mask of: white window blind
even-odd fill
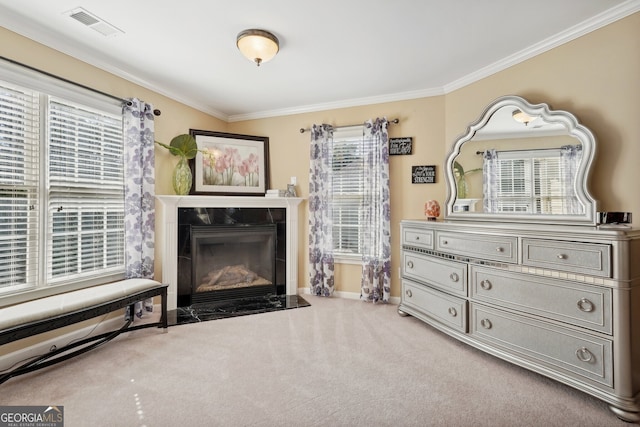
[[[566,196],[563,191],[562,180],[562,163],[558,150],[532,150],[534,151],[498,152],[498,175],[499,179],[498,198],[500,200],[498,208],[500,212],[556,213],[563,213]]]
[[[35,286],[37,279],[37,261],[39,249],[37,235],[39,220],[37,206],[38,189],[39,107],[39,98],[37,93],[24,88],[6,84],[0,84],[0,292],[4,289],[23,289]]]
[[[361,254],[361,242],[360,235],[363,200],[363,187],[364,183],[363,170],[364,166],[363,157],[364,147],[363,126],[334,129],[332,148],[333,152],[332,159],[333,229],[334,253],[338,255]]]
[[[121,265],[124,259],[123,251],[124,231],[122,125],[121,118],[86,108],[82,108],[58,99],[51,99],[49,106],[49,193],[48,212],[51,219],[47,232],[53,237],[48,243],[48,280],[52,282],[71,279]]]
[[[124,179],[122,118],[120,102],[91,91],[17,65],[0,61],[0,298],[4,304],[122,278],[124,270]]]

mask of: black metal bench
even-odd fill
[[[0,309],[0,345],[61,328],[124,308],[130,307],[130,314],[122,327],[116,330],[89,337],[69,344],[26,362],[6,372],[0,374],[0,384],[16,376],[47,367],[91,350],[111,340],[123,332],[152,327],[162,327],[165,333],[168,327],[167,316],[167,285],[148,279],[127,279],[122,281],[79,290],[18,304]],[[161,295],[161,315],[159,321],[133,326],[135,302]]]

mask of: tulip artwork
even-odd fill
[[[195,160],[195,191],[201,193],[259,193],[264,194],[266,190],[266,166],[268,138],[208,132],[206,135],[196,134],[195,136],[200,148]],[[206,132],[204,131],[191,131],[195,132]],[[227,137],[233,135],[234,138]]]

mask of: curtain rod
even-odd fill
[[[65,82],[76,86],[93,92],[107,97],[121,102],[126,105],[131,106],[132,105],[131,101],[112,95],[79,83],[70,80],[39,69],[25,64],[11,59],[0,55],[0,59],[28,69],[45,75]],[[162,112],[158,109],[154,109],[153,114],[156,116],[160,116]]]
[[[363,125],[363,123],[360,123],[356,124],[339,126],[332,126],[333,129],[347,127]],[[396,118],[388,121],[391,124],[398,124],[400,119]],[[300,128],[300,133],[304,133],[305,131],[309,131],[312,129],[308,128]]]
[[[567,145],[559,147],[543,148],[536,149],[538,148],[527,149],[523,149],[501,150],[496,150],[499,152],[516,152],[537,151],[547,151],[558,150],[562,148],[567,146]],[[480,155],[486,153],[486,149],[485,151],[476,151],[476,155]]]

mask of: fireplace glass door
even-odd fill
[[[275,277],[277,233],[275,224],[253,225],[218,225],[191,226],[191,303],[207,302],[258,296],[276,293]]]

